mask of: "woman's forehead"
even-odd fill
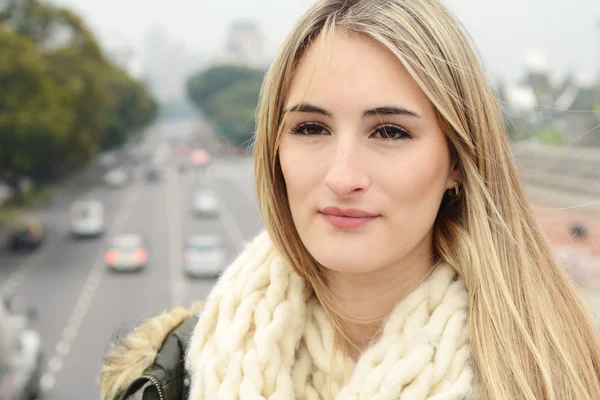
[[[363,110],[384,105],[394,105],[412,109],[422,115],[432,108],[428,99],[398,58],[384,46],[366,35],[349,35],[341,32],[330,35],[321,35],[307,50],[299,62],[293,77],[285,108],[288,109],[300,103],[308,102],[323,108],[334,109],[342,108]]]

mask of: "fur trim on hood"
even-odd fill
[[[190,309],[180,307],[167,311],[144,322],[123,338],[112,344],[104,361],[99,379],[100,391],[103,395],[102,400],[112,400],[122,391],[126,389],[133,381],[141,376],[146,370],[152,366],[161,347],[166,337],[186,319],[199,313],[202,308],[202,303],[194,303]]]

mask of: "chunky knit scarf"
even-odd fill
[[[264,231],[251,242],[237,259],[226,271],[210,293],[192,337],[185,365],[191,377],[190,400],[266,399],[289,400],[297,399],[318,400],[322,399],[409,400],[476,399],[473,367],[467,327],[468,297],[464,283],[452,268],[444,264],[439,265],[424,282],[395,307],[385,323],[381,335],[355,362],[338,351],[332,362],[333,326],[306,282],[294,272],[274,247]]]

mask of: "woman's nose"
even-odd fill
[[[337,195],[343,197],[359,191],[363,191],[369,186],[370,182],[368,174],[362,162],[361,157],[360,150],[356,144],[352,143],[341,143],[336,145],[334,154],[328,166],[328,170],[324,180],[324,185]]]

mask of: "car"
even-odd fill
[[[161,171],[158,167],[154,166],[150,166],[146,171],[146,180],[150,182],[156,182],[160,180],[161,178]]]
[[[90,201],[77,201],[72,204],[71,209],[71,234],[75,237],[93,237],[103,235],[105,227],[104,214],[104,206],[100,201],[92,200]]]
[[[202,148],[197,148],[190,152],[188,157],[190,164],[196,167],[206,167],[211,164],[211,160],[212,158],[210,153],[206,149]]]
[[[198,216],[217,216],[220,210],[218,198],[215,192],[211,189],[201,189],[196,192],[193,199],[193,205],[192,205],[194,214]]]
[[[173,149],[173,154],[177,156],[187,156],[191,150],[185,145],[182,144],[177,146]]]
[[[178,172],[181,174],[185,174],[188,170],[188,164],[185,162],[180,162],[178,166]]]
[[[215,278],[219,276],[225,267],[227,254],[224,242],[220,235],[212,234],[205,234],[201,235],[195,235],[189,238],[184,245],[183,256],[183,269],[185,274],[190,277],[201,278]]]
[[[39,332],[33,327],[33,322],[36,317],[36,313],[31,311],[24,315],[13,313],[6,304],[0,304],[0,337],[3,341],[0,353],[0,399],[21,400],[38,399],[41,395],[41,376],[44,359],[41,336]]]
[[[29,219],[27,220],[19,220],[11,226],[7,246],[11,251],[32,250],[39,248],[42,244],[46,235],[46,230],[44,226],[40,221],[33,219]]]
[[[168,146],[158,146],[153,153],[150,161],[156,165],[162,166],[167,165],[170,157],[170,151]]]
[[[111,170],[104,175],[104,182],[110,187],[118,188],[119,187],[124,187],[127,183],[128,179],[128,175],[122,168],[116,168]]]
[[[103,169],[107,170],[114,167],[118,162],[118,159],[116,153],[112,152],[104,152],[106,153],[101,153],[98,157],[98,163]]]
[[[117,271],[138,271],[147,266],[148,255],[144,241],[140,235],[134,234],[123,234],[113,237],[105,254],[105,261],[108,268]]]

